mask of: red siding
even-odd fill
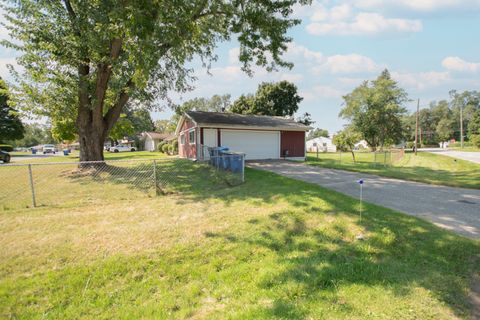
[[[181,157],[192,158],[196,158],[196,144],[190,144],[188,131],[187,130],[196,126],[195,125],[191,120],[185,119],[184,123],[182,125],[178,139],[179,147],[179,156]],[[185,136],[185,144],[181,145],[181,136],[182,132]],[[195,128],[195,135],[198,139],[198,128]]]
[[[305,157],[305,131],[281,131],[281,157],[285,157],[285,151],[288,150],[288,157]]]

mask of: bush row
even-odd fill
[[[174,140],[170,143],[169,143],[165,141],[161,141],[158,145],[158,151],[159,151],[166,154],[173,155],[178,153],[178,141],[176,140]]]

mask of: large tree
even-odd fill
[[[351,121],[353,128],[362,135],[372,149],[382,148],[387,144],[399,142],[403,137],[403,131],[402,116],[407,112],[403,105],[408,99],[406,92],[398,86],[396,81],[392,79],[388,70],[384,70],[374,81],[365,81],[351,93],[343,97],[345,102],[345,107],[340,111],[340,116]]]
[[[3,79],[0,78],[0,143],[10,140],[14,140],[21,139],[24,134],[24,127],[17,113],[9,104],[9,94],[7,86]]]
[[[319,128],[313,129],[315,130],[310,131],[307,137],[308,140],[320,137],[329,137],[329,134],[328,130]]]
[[[304,99],[298,95],[296,85],[287,81],[279,81],[281,82],[272,83],[264,82],[259,85],[254,96],[250,95],[245,96],[243,95],[237,99],[229,110],[234,113],[247,114],[278,116],[292,116],[298,111],[299,103]],[[308,116],[306,119],[311,122]]]
[[[240,45],[239,59],[243,64],[244,71],[251,73],[250,65],[254,63],[270,70],[279,67],[292,67],[280,57],[291,39],[286,35],[287,30],[301,21],[289,18],[295,3],[306,4],[309,0],[145,0],[134,1],[88,0],[39,1],[35,0],[6,0],[9,30],[12,37],[20,42],[3,43],[23,53],[17,62],[25,68],[25,73],[19,77],[18,100],[28,109],[38,114],[50,116],[67,115],[74,118],[80,141],[80,160],[103,160],[103,143],[127,105],[132,104],[153,107],[157,101],[168,99],[167,93],[173,90],[181,92],[190,89],[193,70],[185,65],[196,57],[206,65],[216,58],[214,50],[218,42],[229,40],[234,34]]]

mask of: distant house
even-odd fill
[[[312,128],[293,120],[282,117],[247,115],[228,113],[191,111],[184,114],[177,125],[176,132],[179,143],[179,156],[192,159],[202,159],[207,147],[226,146],[231,151],[245,153],[246,160],[275,159],[285,158],[295,160],[305,160],[305,133]]]
[[[308,152],[317,152],[317,150],[320,152],[336,152],[337,150],[336,146],[333,144],[332,139],[325,137],[316,137],[318,138],[311,139],[307,141],[306,142],[306,147]]]
[[[158,151],[158,146],[161,141],[170,141],[174,139],[176,137],[172,134],[153,132],[143,132],[141,136],[143,141],[144,141],[144,150],[147,151]]]
[[[368,143],[364,140],[362,140],[358,142],[354,145],[354,150],[368,149],[369,148]]]

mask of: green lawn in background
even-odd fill
[[[350,153],[330,153],[320,153],[318,160],[315,153],[309,153],[307,159],[308,164],[329,168],[361,172],[401,179],[448,186],[480,189],[480,165],[472,162],[441,155],[425,152],[420,152],[416,155],[412,153],[407,152],[403,158],[399,161],[395,162],[391,165],[384,166],[383,161],[382,154],[377,155],[377,164],[373,163],[373,153],[356,153],[357,161],[355,164]],[[389,154],[387,154],[387,164],[388,162]]]
[[[63,202],[34,209],[11,209],[0,211],[0,318],[171,319],[195,318],[207,319],[468,319],[470,310],[467,297],[471,274],[480,272],[480,264],[471,259],[480,253],[480,243],[451,233],[422,220],[367,203],[363,217],[359,220],[357,200],[323,188],[266,172],[246,169],[246,184],[232,188],[213,180],[195,162],[185,162],[168,195],[153,197],[135,197],[141,190],[133,188],[129,199],[120,201],[116,188],[104,184],[102,202]],[[65,190],[97,189],[97,181],[56,180],[57,184]],[[358,234],[364,234],[365,240],[356,240]],[[114,181],[128,185],[132,181]]]
[[[63,156],[63,153],[60,152],[61,156],[51,156],[53,155],[44,156],[40,154],[40,157],[35,158],[26,160],[22,160],[22,158],[31,158],[32,154],[29,152],[12,152],[10,153],[12,157],[11,162],[14,163],[27,163],[50,162],[60,162],[79,161],[79,152],[75,150],[68,156]],[[170,157],[164,153],[158,152],[143,151],[127,152],[123,152],[115,153],[104,151],[104,156],[105,160],[117,160],[140,159],[153,159],[157,158]]]

